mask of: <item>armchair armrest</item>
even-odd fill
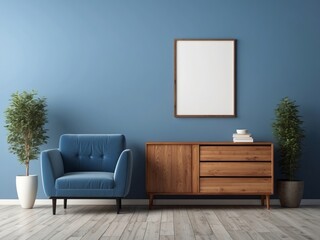
[[[41,152],[40,159],[41,171],[43,187],[45,193],[48,197],[55,196],[56,193],[55,188],[55,180],[59,177],[61,177],[64,173],[64,167],[63,162],[60,151],[57,149],[52,149],[50,150],[46,150]]]
[[[129,193],[131,182],[133,163],[132,151],[129,149],[125,149],[121,154],[116,165],[114,175],[115,187],[114,191],[115,189],[114,195],[117,197],[124,197]]]

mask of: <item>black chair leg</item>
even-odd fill
[[[67,199],[65,197],[64,202],[64,209],[68,208],[67,207]]]
[[[117,214],[119,214],[121,207],[121,198],[116,198],[117,208]]]
[[[53,215],[57,214],[56,213],[56,203],[57,199],[56,198],[52,198],[52,205]]]

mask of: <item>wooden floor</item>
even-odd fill
[[[33,209],[28,210],[20,208],[20,206],[0,206],[0,239],[8,240],[13,239],[55,239],[59,240],[68,239],[72,240],[85,239],[126,239],[144,239],[148,240],[157,239],[179,239],[183,240],[194,239],[253,239],[258,240],[295,239],[320,239],[320,206],[304,207],[296,209],[285,209],[273,206],[271,210],[255,206],[238,207],[226,206],[181,207],[159,206],[149,211],[145,206],[124,206],[121,212],[118,216],[115,211],[115,206],[88,206],[70,205],[66,211],[62,206],[58,206],[56,216],[52,215],[51,206],[37,206]]]

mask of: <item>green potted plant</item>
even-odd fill
[[[32,208],[34,204],[37,192],[38,176],[29,174],[29,167],[30,161],[38,158],[40,151],[40,145],[46,143],[48,138],[46,134],[47,131],[44,127],[47,121],[46,99],[38,97],[36,91],[27,92],[25,91],[21,93],[17,92],[11,95],[10,105],[5,112],[5,127],[8,132],[7,141],[9,145],[9,151],[17,156],[20,163],[25,165],[26,169],[26,172],[24,176],[16,176],[16,184],[18,196],[20,203],[23,208]]]
[[[280,102],[275,110],[275,119],[272,126],[274,135],[278,143],[280,154],[280,159],[279,163],[281,172],[286,178],[282,180],[278,180],[278,191],[281,207],[299,207],[303,194],[304,182],[296,179],[296,172],[299,167],[299,161],[302,149],[302,141],[305,136],[302,126],[303,122],[299,113],[298,106],[295,101],[291,100],[287,97],[285,97]]]

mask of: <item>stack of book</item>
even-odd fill
[[[233,136],[233,142],[253,142],[254,140],[249,132],[244,132],[246,133],[234,133]]]

